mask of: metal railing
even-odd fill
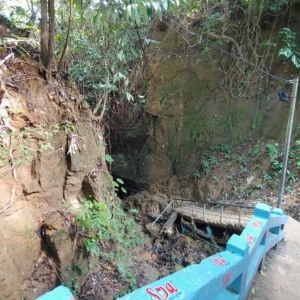
[[[191,265],[179,271],[136,290],[118,299],[121,300],[164,300],[168,299],[179,300],[197,300],[201,299],[210,300],[243,300],[247,295],[251,286],[257,270],[261,267],[267,252],[278,244],[285,236],[283,229],[287,221],[287,216],[283,214],[282,210],[277,208],[273,209],[268,205],[260,203],[256,205],[253,215],[248,224],[240,235],[233,234],[226,245],[226,250],[218,253],[203,260],[198,264]],[[65,287],[61,286],[38,298],[38,300],[68,300],[72,299],[72,293]]]
[[[214,213],[219,212],[219,219],[220,223],[222,223],[224,215],[227,212],[226,218],[230,218],[237,221],[237,224],[242,224],[242,216],[246,216],[250,217],[254,210],[254,206],[249,206],[241,204],[236,204],[220,202],[214,202],[194,201],[187,199],[174,197],[172,200],[172,208],[187,207],[191,207],[192,217],[197,208],[201,208],[202,212],[202,218],[205,222],[206,216],[212,215],[212,211]],[[232,208],[232,211],[229,211],[228,208]],[[232,217],[232,215],[236,215],[236,217]]]

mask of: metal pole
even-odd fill
[[[295,79],[291,81],[293,85],[292,90],[290,111],[289,112],[289,116],[286,134],[285,145],[283,162],[282,173],[280,184],[277,205],[278,208],[281,208],[283,196],[284,194],[285,185],[285,181],[287,169],[289,151],[291,138],[292,134],[293,124],[295,109],[297,95],[298,87],[298,78],[295,78]]]
[[[220,223],[222,223],[223,215],[223,205],[221,205],[220,212]]]
[[[240,207],[239,216],[238,220],[238,224],[241,224],[241,216],[242,218],[243,207]]]

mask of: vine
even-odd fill
[[[257,94],[261,94],[267,87],[269,82],[269,78],[263,71],[269,68],[273,60],[273,51],[271,51],[277,44],[273,41],[275,28],[279,20],[278,15],[287,7],[287,1],[283,1],[275,7],[270,1],[236,1],[192,1],[187,5],[191,13],[183,16],[183,12],[177,16],[182,21],[174,20],[174,18],[167,15],[165,19],[167,24],[181,35],[187,43],[188,47],[193,47],[200,46],[203,52],[208,56],[210,64],[217,70],[221,71],[223,75],[223,87],[230,97],[241,98],[253,97]],[[261,27],[268,22],[272,24],[269,36],[265,38],[261,32]],[[220,59],[216,59],[217,52],[227,54]],[[181,11],[186,11],[186,7]]]

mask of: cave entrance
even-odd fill
[[[112,173],[112,175],[114,179],[115,190],[117,194],[120,199],[123,199],[127,197],[147,189],[147,185],[145,184],[137,183],[136,181],[119,176],[117,175],[119,174]]]

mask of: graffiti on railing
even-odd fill
[[[183,300],[197,300],[201,299],[210,300],[220,300],[224,299],[241,300],[245,298],[254,279],[256,273],[266,253],[278,243],[284,237],[283,226],[281,226],[287,222],[287,218],[280,209],[273,209],[269,206],[264,204],[257,204],[255,208],[254,213],[248,224],[240,235],[233,234],[227,243],[226,250],[205,259],[199,264],[192,265],[166,277],[161,279],[118,299],[121,300],[144,300],[148,299],[163,300]],[[167,284],[172,282],[168,289]]]
[[[160,286],[153,288],[147,288],[145,289],[147,294],[154,298],[158,300],[165,300],[169,299],[169,296],[178,292],[178,289],[169,282],[167,282],[164,286]]]

